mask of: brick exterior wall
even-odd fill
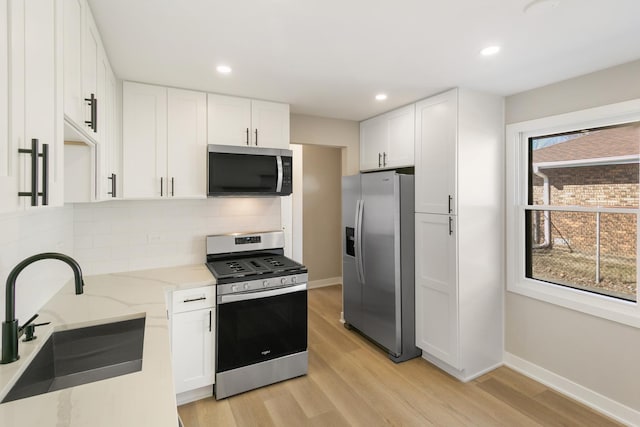
[[[639,208],[639,164],[625,164],[623,165],[597,166],[550,169],[542,171],[549,177],[550,187],[550,205],[555,206],[566,206]],[[587,254],[595,254],[596,238],[596,214],[579,212],[551,212],[551,243],[557,246],[566,246],[565,238],[572,250]],[[602,255],[629,257],[636,257],[637,225],[636,215],[628,214],[601,214],[600,223],[600,249]],[[542,204],[543,178],[533,175],[533,204]],[[542,212],[533,215],[537,218],[537,228],[534,232],[535,239],[534,244],[544,242],[544,216]]]

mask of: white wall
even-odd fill
[[[5,284],[10,271],[23,259],[41,252],[59,252],[73,256],[73,207],[45,208],[27,212],[0,215],[0,303],[2,319],[4,322]],[[67,265],[59,261],[43,260],[30,265],[19,275],[16,284],[16,316],[22,324],[59,290],[72,276],[72,271]]]
[[[592,403],[597,402],[601,409],[613,411],[640,424],[640,329],[635,328],[577,312],[512,293],[506,292],[505,345],[507,353],[550,372],[550,379],[554,375],[570,381],[570,387],[575,387],[577,397],[587,397]],[[640,98],[640,60],[630,63],[511,96],[506,99],[506,124]]]
[[[212,234],[280,230],[280,198],[275,197],[259,198],[215,198],[199,200],[115,201],[111,202],[74,205],[74,247],[75,257],[87,274],[97,274],[199,263],[205,262],[205,236]]]

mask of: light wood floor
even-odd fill
[[[218,402],[213,397],[178,407],[185,427],[214,426],[388,426],[618,426],[619,424],[556,392],[505,367],[500,368],[465,385],[420,358],[396,365],[387,358],[385,353],[354,332],[346,330],[339,321],[341,306],[341,286],[332,286],[309,291],[309,368],[308,375],[238,395]]]

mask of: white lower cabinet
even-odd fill
[[[416,213],[416,264],[416,346],[459,370],[458,311],[458,293],[456,263],[456,238],[454,216]]]
[[[172,338],[172,355],[175,390],[178,397],[178,403],[182,404],[192,400],[212,395],[215,381],[215,290],[213,286],[204,287],[173,292],[172,301],[171,332]],[[203,388],[207,388],[192,395],[188,393]]]

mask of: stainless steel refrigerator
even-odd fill
[[[421,351],[415,346],[414,259],[414,176],[387,171],[342,177],[343,288],[345,328],[354,328],[388,351],[390,358],[397,363],[420,355]]]

